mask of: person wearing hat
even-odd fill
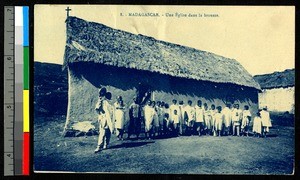
[[[269,134],[269,128],[273,126],[272,125],[269,112],[267,110],[267,106],[264,106],[261,112],[260,112],[262,124],[263,130],[263,136],[266,137],[267,135],[268,132]]]
[[[125,105],[123,101],[122,96],[118,96],[117,99],[117,100],[114,104],[114,114],[115,124],[116,134],[119,140],[123,140],[124,127],[125,119]]]
[[[97,147],[94,152],[96,153],[102,150],[102,149],[106,149],[108,147],[113,126],[112,125],[112,121],[111,116],[112,118],[111,111],[111,107],[105,96],[107,94],[102,91],[101,90],[101,94],[99,91],[99,99],[96,105],[95,109],[98,115],[99,131],[98,143]],[[106,88],[105,91],[106,93]]]

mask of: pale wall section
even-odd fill
[[[276,111],[285,112],[287,111],[291,113],[294,113],[295,99],[294,87],[290,87],[286,88],[282,88],[266,89],[262,90],[262,93],[259,93],[259,107],[261,108],[265,106],[267,106],[270,111]]]

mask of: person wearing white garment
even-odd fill
[[[216,133],[217,134],[215,135],[220,137],[221,135],[222,128],[224,117],[224,115],[220,112],[222,111],[222,107],[220,106],[219,106],[215,109],[217,109],[217,111],[214,117],[214,125]]]
[[[260,111],[261,116],[263,131],[263,136],[266,137],[267,135],[268,132],[269,134],[269,128],[273,126],[272,125],[269,112],[267,111],[267,107],[265,106],[261,112]]]
[[[184,103],[183,101],[179,101],[178,106],[179,112],[178,110],[179,120],[179,135],[182,135],[184,133],[186,126],[184,119],[184,113],[183,111],[184,107]]]
[[[209,109],[207,103],[205,103],[203,104],[204,108],[204,121],[209,123],[211,125],[210,129],[207,129],[207,134],[210,135],[212,134],[213,130],[213,120]]]
[[[248,137],[249,130],[249,126],[251,119],[251,113],[249,109],[249,106],[246,105],[245,104],[244,109],[242,113],[242,121],[241,128],[242,136],[246,135]]]
[[[211,118],[211,122],[213,126],[213,136],[216,136],[217,134],[215,126],[215,115],[217,112],[217,111],[214,104],[212,104],[210,110],[209,109],[209,114]]]
[[[169,110],[170,110],[169,121],[169,131],[172,131],[173,135],[175,133],[176,129],[173,128],[177,127],[177,123],[175,126],[174,122],[175,124],[174,119],[174,113],[176,109],[177,113],[179,112],[179,107],[177,103],[177,100],[175,99],[173,99],[172,102],[174,104],[170,105]]]
[[[225,108],[222,111],[223,116],[224,114],[224,135],[228,136],[230,134],[232,125],[232,119],[231,115],[232,113],[230,107],[231,105],[228,103],[227,103]]]
[[[239,136],[240,136],[240,124],[242,117],[242,110],[239,109],[239,105],[237,103],[236,105],[235,103],[234,108],[232,112],[232,116],[233,128],[233,134],[231,135],[235,135],[235,133],[236,131],[236,135]]]
[[[97,147],[94,152],[96,153],[102,150],[102,149],[106,149],[108,147],[112,130],[113,126],[112,127],[111,110],[110,105],[107,100],[105,96],[107,93],[105,88],[101,88],[99,94],[99,98],[97,103],[95,109],[98,115],[99,131],[98,142]]]
[[[256,136],[259,138],[261,136],[262,130],[262,125],[261,116],[260,112],[257,112],[257,116],[254,118],[253,122],[253,126],[252,130],[254,134],[254,138]]]
[[[170,108],[170,117],[169,117],[172,121],[173,119],[172,115],[173,116],[174,115],[174,111],[175,109],[178,113],[179,111],[179,107],[177,103],[177,100],[175,99],[173,99],[172,102],[174,104],[170,105],[169,110]]]
[[[145,138],[147,138],[151,139],[152,132],[151,132],[153,128],[154,111],[155,111],[153,107],[152,106],[152,102],[149,100],[147,104],[144,108],[145,125]]]
[[[210,130],[211,126],[210,123],[206,123],[205,125],[204,120],[204,109],[202,107],[202,102],[203,101],[199,100],[198,99],[197,104],[195,107],[195,126],[197,134],[200,136],[203,134],[204,128],[204,127],[208,127]]]
[[[195,114],[195,109],[196,108],[192,107],[192,101],[190,100],[188,100],[188,105],[184,108],[184,112],[185,112],[184,118],[187,123],[187,127],[188,133],[186,134],[190,135],[194,135],[196,133],[192,130],[194,130]]]
[[[156,132],[158,135],[159,131],[159,123],[158,108],[157,103],[154,101],[152,101],[152,106],[154,110],[153,123],[153,129],[154,137],[156,136]]]
[[[122,96],[118,96],[117,98],[117,102],[114,103],[114,116],[115,122],[116,134],[119,140],[123,140],[124,127],[125,119],[125,105],[123,101]]]

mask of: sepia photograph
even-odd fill
[[[293,175],[295,168],[295,41],[295,7],[291,6],[185,6],[123,5],[68,5],[34,5],[34,116],[33,169],[35,173],[64,172],[89,173],[162,174],[275,175]]]

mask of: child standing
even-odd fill
[[[180,124],[179,119],[179,115],[177,110],[175,108],[172,118],[174,127],[173,128],[173,135],[175,136],[179,136],[179,122]]]
[[[254,134],[254,138],[255,136],[260,137],[261,135],[262,129],[262,125],[261,116],[260,112],[257,112],[257,116],[254,118],[253,122],[253,126],[252,130]]]
[[[123,101],[122,96],[118,96],[117,98],[117,102],[114,103],[114,110],[115,114],[114,119],[115,117],[115,122],[116,134],[118,138],[118,140],[123,140],[124,127],[125,119],[125,105]]]
[[[214,117],[214,125],[216,133],[216,135],[220,137],[221,135],[222,128],[223,122],[223,117],[224,117],[222,113],[221,114],[222,108],[223,107],[219,106],[217,108],[217,112]]]
[[[164,127],[163,125],[164,131],[164,135],[168,135],[169,133],[169,129],[170,125],[168,124],[170,124],[169,119],[170,113],[169,104],[167,103],[165,103],[164,108],[164,122],[163,120],[164,125],[163,123]]]
[[[249,110],[249,106],[245,105],[244,108],[242,117],[242,121],[241,128],[242,136],[246,135],[248,138],[249,125],[251,118],[251,114]]]

